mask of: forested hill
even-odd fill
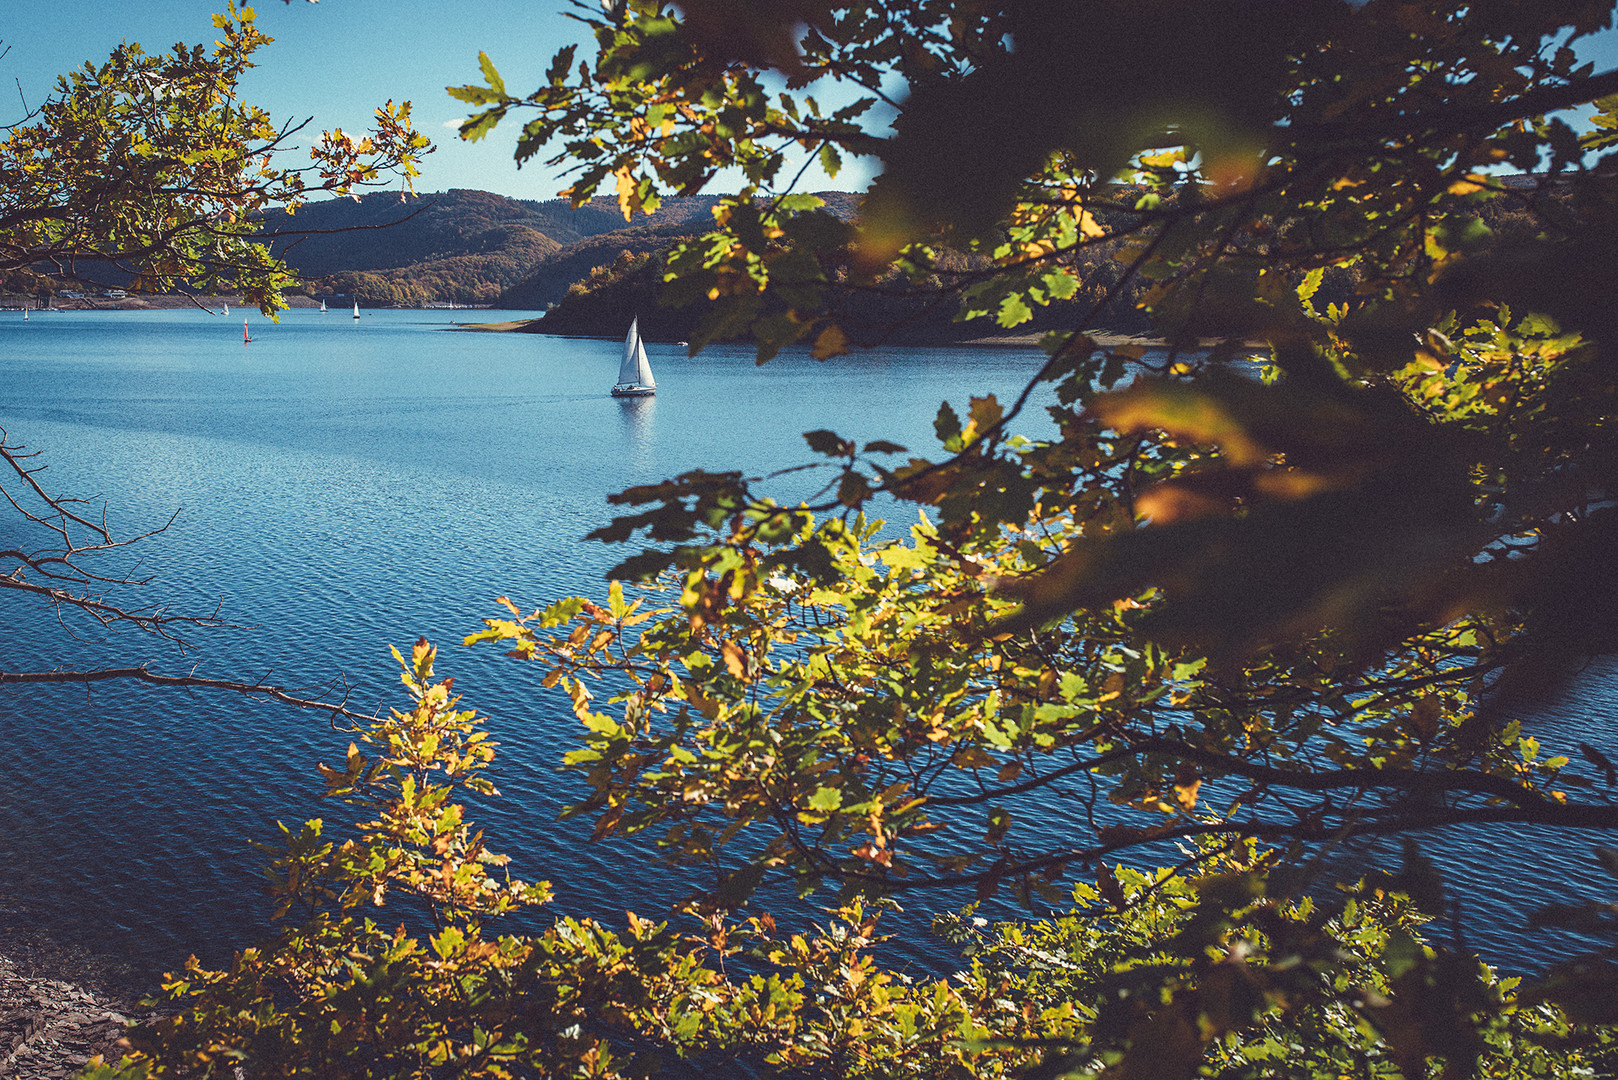
[[[265,221],[272,249],[309,282],[311,292],[355,293],[364,304],[416,304],[435,301],[490,302],[509,285],[521,279],[543,256],[582,236],[569,222],[547,214],[539,204],[475,190],[455,190],[416,196],[386,193],[307,204],[294,215],[278,212]]]
[[[373,193],[357,199],[334,199],[305,205],[294,216],[278,211],[264,221],[272,249],[306,280],[309,293],[355,295],[363,305],[415,305],[434,302],[484,303],[507,307],[541,308],[561,298],[571,285],[627,249],[637,253],[665,248],[675,237],[709,229],[717,195],[667,198],[654,215],[637,217],[628,229],[615,197],[594,198],[576,209],[566,200],[518,200],[485,191],[458,189],[430,194]],[[853,214],[854,196],[835,192],[824,196],[839,213]]]
[[[547,213],[560,217],[571,213],[568,222],[586,236],[545,256],[528,276],[502,294],[496,306],[513,309],[539,310],[562,301],[574,284],[584,282],[598,267],[622,266],[626,258],[663,252],[678,238],[700,234],[712,228],[711,211],[718,201],[716,196],[666,197],[655,214],[645,217],[637,216],[628,228],[614,198],[594,198],[574,212],[565,201],[541,204]],[[817,192],[829,210],[845,220],[852,220],[858,208],[858,196],[843,192]]]

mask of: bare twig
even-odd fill
[[[348,703],[352,689],[344,679],[339,684],[343,692],[339,701],[332,702],[301,696],[308,691],[258,681],[246,682],[193,675],[168,676],[152,672],[145,663],[136,666],[75,671],[57,669],[43,672],[0,672],[0,686],[32,684],[84,684],[127,679],[170,688],[224,690],[250,697],[268,699],[299,708],[320,710],[356,722],[371,721],[375,713],[365,713],[349,708]]]
[[[130,627],[174,643],[182,653],[191,645],[178,631],[193,628],[242,628],[221,618],[219,606],[207,613],[178,613],[164,603],[132,605],[107,595],[118,588],[146,586],[151,578],[136,575],[134,566],[119,572],[101,572],[90,560],[129,548],[167,530],[177,518],[178,510],[160,526],[122,539],[109,526],[105,502],[94,517],[82,508],[96,500],[51,493],[37,478],[46,466],[36,462],[40,453],[9,442],[7,432],[0,427],[0,459],[22,483],[11,488],[0,482],[0,496],[21,521],[43,531],[49,542],[35,551],[22,542],[0,550],[0,588],[38,597],[55,610],[59,622],[70,638],[78,636],[68,616],[76,614],[98,629],[111,633]],[[338,716],[357,723],[371,718],[347,707],[351,689],[341,676],[328,688],[342,691],[337,701],[327,701],[311,695],[311,690],[268,683],[269,672],[251,682],[196,674],[166,675],[152,671],[147,661],[132,665],[88,670],[0,671],[0,685],[80,683],[86,685],[112,680],[130,680],[185,690],[221,690],[330,713],[334,724]]]

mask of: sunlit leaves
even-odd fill
[[[372,753],[351,745],[345,769],[322,768],[331,794],[366,814],[341,840],[318,818],[295,830],[281,825],[282,851],[267,872],[282,928],[273,940],[240,953],[228,968],[212,971],[192,957],[183,973],[165,978],[163,1016],[134,1033],[133,1056],[91,1074],[129,1078],[193,1074],[222,1059],[256,1074],[349,1077],[419,1074],[423,1064],[470,1077],[508,1078],[517,1071],[610,1078],[645,1073],[633,1057],[617,1057],[609,1032],[628,1041],[652,1035],[684,1045],[699,1044],[730,1027],[730,1007],[744,1014],[760,1004],[752,986],[732,986],[702,962],[704,943],[683,941],[665,925],[628,915],[628,931],[620,936],[589,920],[562,919],[537,935],[496,934],[494,919],[549,899],[549,889],[490,873],[510,860],[487,849],[457,800],[464,794],[495,795],[482,775],[494,753],[478,715],[458,708],[446,682],[434,681],[435,650],[423,640],[399,661],[414,704],[355,732]],[[433,932],[417,936],[401,921],[411,900],[425,907]],[[619,595],[612,604],[622,622],[635,616]],[[762,996],[777,1001],[783,989],[776,982]]]
[[[1048,899],[1063,878],[1091,881],[1119,922],[1168,937],[1153,962],[1105,970],[1052,1028],[1011,1006],[905,1002],[911,1032],[970,1017],[977,1064],[1006,1037],[1071,1035],[1082,1011],[1083,1038],[1016,1058],[1018,1068],[1188,1074],[1221,1052],[1235,1075],[1265,1075],[1302,1054],[1286,1025],[1308,1022],[1318,1075],[1375,1070],[1470,1069],[1485,1049],[1516,1061],[1509,1007],[1473,962],[1420,944],[1407,918],[1373,906],[1400,889],[1432,899],[1421,874],[1358,894],[1329,928],[1299,896],[1321,893],[1311,846],[1462,821],[1611,825],[1618,812],[1597,793],[1615,774],[1601,749],[1560,754],[1514,714],[1588,655],[1618,647],[1609,553],[1618,542],[1610,351],[1618,206],[1609,171],[1613,99],[1601,98],[1589,136],[1544,115],[1612,89],[1544,40],[1590,31],[1607,13],[1577,2],[1442,9],[1407,3],[1096,4],[1078,21],[1061,5],[947,6],[919,0],[831,9],[784,0],[747,13],[704,0],[668,7],[632,0],[597,28],[596,67],[554,73],[530,103],[545,119],[518,152],[549,138],[575,170],[574,198],[616,189],[626,210],[738,168],[747,185],[667,261],[666,299],[713,304],[692,345],[735,335],[756,340],[761,361],[800,341],[825,358],[859,340],[853,300],[871,292],[1042,332],[1055,435],[1029,439],[1014,398],[946,402],[933,423],[941,453],[894,464],[827,430],[806,437],[824,482],[812,512],[775,506],[741,473],[692,473],[615,497],[629,511],[595,537],[662,544],[619,567],[640,577],[667,569],[672,608],[631,633],[583,607],[570,627],[493,619],[489,629],[567,690],[582,728],[573,766],[600,836],[644,834],[673,862],[720,869],[705,914],[781,884],[873,894],[949,887]],[[782,198],[785,146],[836,165],[846,152],[877,154],[884,169],[851,226]],[[893,125],[825,113],[795,91],[820,74],[884,95]],[[1181,880],[1142,882],[1113,860],[1151,845],[1181,844]],[[886,495],[926,511],[908,536],[879,538],[862,515]],[[1160,340],[1103,346],[1112,319],[1147,317]],[[798,938],[767,950],[799,971],[830,960],[816,943]],[[1242,836],[1294,845],[1260,858]],[[770,70],[786,77],[787,95],[762,92]],[[900,1016],[887,989],[870,1016]],[[1148,888],[1175,898],[1174,911],[1141,899]],[[1544,175],[1507,183],[1501,164]],[[1531,1023],[1566,1031],[1550,1010]]]
[[[256,239],[259,218],[270,208],[292,209],[315,192],[347,194],[394,174],[408,185],[430,144],[411,127],[409,103],[379,107],[372,132],[357,138],[340,130],[324,132],[308,150],[308,166],[284,165],[289,135],[266,112],[239,99],[237,83],[268,39],[258,30],[252,7],[234,8],[213,20],[221,35],[212,51],[180,45],[167,55],[148,55],[138,44],[124,43],[101,66],[86,66],[59,79],[55,92],[34,116],[8,129],[0,155],[0,269],[46,265],[56,275],[93,281],[107,262],[135,275],[135,289],[237,292],[269,315],[285,306],[280,294],[296,280]]]

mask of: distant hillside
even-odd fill
[[[529,274],[502,294],[494,305],[502,309],[542,310],[561,301],[573,285],[588,278],[595,268],[617,264],[625,254],[639,256],[664,252],[677,240],[699,234],[704,227],[693,221],[672,221],[658,226],[644,225],[602,233],[568,245],[543,256]]]
[[[272,250],[309,281],[312,291],[354,294],[365,304],[415,304],[440,301],[489,303],[531,271],[544,257],[583,236],[570,222],[553,215],[539,204],[472,189],[415,196],[376,192],[357,200],[339,199],[307,204],[294,215],[278,212],[265,219]]]
[[[506,294],[535,301],[525,306],[540,307],[540,287],[561,290],[546,316],[525,328],[527,332],[561,335],[614,336],[636,316],[643,335],[651,340],[676,341],[702,337],[699,327],[714,313],[715,305],[705,299],[679,309],[662,306],[664,267],[669,244],[691,226],[674,223],[665,226],[603,234],[575,243],[546,258],[537,273]],[[1027,335],[1071,327],[1116,286],[1122,291],[1104,311],[1100,329],[1137,334],[1150,328],[1140,307],[1151,281],[1122,282],[1120,265],[1113,257],[1120,244],[1111,242],[1086,248],[1073,263],[1081,282],[1072,298],[1035,308],[1030,319],[1006,331],[991,316],[957,322],[961,306],[957,296],[932,294],[924,282],[920,291],[891,274],[874,287],[848,288],[830,298],[839,324],[853,344],[939,345],[1004,338],[1026,339]],[[936,246],[935,266],[941,276],[957,280],[987,266],[987,257]],[[1321,293],[1342,294],[1353,283],[1332,279],[1322,284]],[[746,334],[746,327],[736,326],[722,332]],[[758,314],[766,318],[779,309],[767,307]],[[576,277],[579,267],[593,262],[587,273]],[[935,277],[931,287],[943,284]]]
[[[565,198],[535,204],[542,212],[567,225],[586,237],[633,227],[660,227],[685,222],[695,222],[704,229],[711,220],[711,211],[719,202],[720,196],[703,195],[665,198],[652,215],[636,215],[632,224],[625,221],[616,197],[600,196],[591,199],[575,210]]]
[[[638,216],[628,229],[614,197],[594,198],[577,208],[561,198],[542,202],[512,199],[485,191],[459,189],[430,194],[373,193],[357,199],[334,199],[306,205],[294,215],[276,211],[264,221],[271,249],[307,280],[307,292],[355,295],[363,305],[410,305],[448,301],[543,309],[598,265],[612,262],[624,249],[637,253],[664,249],[676,237],[706,230],[719,196],[669,197],[651,216]],[[835,193],[827,197],[852,214],[854,196]]]
[[[537,311],[562,301],[573,285],[586,279],[597,268],[620,264],[624,255],[637,256],[663,252],[679,239],[704,233],[712,227],[711,211],[719,200],[717,196],[667,197],[653,216],[637,216],[633,226],[626,227],[615,198],[594,198],[574,212],[564,200],[537,204],[550,216],[566,221],[587,236],[545,256],[529,275],[507,290],[496,303],[496,307]],[[853,220],[859,197],[848,192],[819,192],[831,212],[846,220]]]

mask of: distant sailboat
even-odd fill
[[[353,320],[358,320],[361,318],[358,306],[356,300],[353,307]]]
[[[649,396],[655,394],[655,382],[642,341],[638,333],[638,316],[633,322],[627,334],[617,382],[611,390],[612,396],[628,397]]]
[[[244,320],[243,330],[244,332],[244,343],[251,343],[252,339],[251,339],[248,327],[248,321]]]
[[[227,316],[231,313],[227,302],[223,304],[223,314]]]
[[[29,308],[25,303],[24,310],[24,321],[29,321]]]
[[[321,300],[319,310],[322,314],[327,312],[327,308],[324,300]]]

